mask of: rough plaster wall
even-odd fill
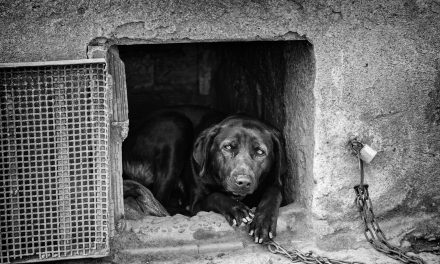
[[[293,175],[295,180],[294,187],[297,201],[310,208],[313,197],[314,180],[312,176],[313,172],[314,138],[313,130],[314,128],[314,114],[315,107],[313,93],[313,88],[315,77],[315,61],[312,44],[305,42],[296,42],[298,45],[289,45],[285,51],[286,68],[285,85],[285,94],[284,101],[286,116],[286,124],[284,128],[284,133],[286,140],[286,147],[292,155],[288,155],[289,163],[293,165],[289,169],[289,173]]]
[[[345,153],[343,146],[350,135],[356,136],[379,151],[377,158],[366,169],[366,180],[370,185],[371,195],[378,215],[385,217],[390,212],[406,215],[416,211],[438,214],[440,182],[438,178],[440,156],[439,126],[425,115],[433,110],[427,106],[433,102],[432,92],[439,89],[435,81],[439,68],[439,47],[438,40],[440,28],[434,17],[438,17],[438,2],[408,2],[400,4],[396,1],[382,4],[372,3],[364,7],[366,14],[364,20],[356,20],[348,15],[347,19],[354,22],[351,27],[346,28],[343,23],[327,31],[322,40],[326,45],[315,44],[317,75],[315,87],[323,87],[320,91],[315,90],[317,104],[315,134],[316,143],[314,173],[317,184],[314,191],[315,195],[312,206],[315,214],[323,219],[353,218],[357,215],[352,209],[353,191],[351,187],[358,181],[358,170],[354,159]],[[324,53],[332,56],[319,56]]]
[[[385,216],[389,213],[406,214],[413,212],[438,213],[440,181],[438,180],[440,155],[439,122],[440,20],[440,3],[436,0],[398,1],[383,0],[361,1],[303,1],[299,0],[271,1],[116,1],[112,0],[70,1],[53,0],[38,3],[31,1],[0,1],[0,61],[5,62],[86,58],[86,45],[93,39],[99,37],[112,39],[119,43],[130,41],[144,42],[218,40],[295,39],[303,35],[313,44],[316,61],[316,75],[314,90],[316,110],[315,115],[313,176],[315,181],[310,209],[317,219],[330,223],[355,219],[356,212],[353,206],[354,193],[351,187],[357,183],[357,161],[348,154],[344,146],[350,134],[356,135],[379,151],[376,160],[366,168],[367,180],[371,187],[372,200],[379,215]],[[326,227],[323,232],[334,230]]]

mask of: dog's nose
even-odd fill
[[[241,188],[249,188],[251,185],[251,181],[249,177],[250,176],[244,175],[238,175],[236,179],[236,185]]]

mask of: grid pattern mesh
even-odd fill
[[[103,62],[72,65],[36,66],[9,68],[0,68],[0,103],[1,107],[0,140],[0,263],[19,262],[32,259],[41,261],[84,256],[103,255],[108,251],[108,191],[109,187],[108,168],[108,149],[109,125],[108,89],[106,78],[106,64]]]

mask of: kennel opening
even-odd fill
[[[205,106],[228,114],[243,113],[262,119],[282,131],[286,140],[289,172],[285,182],[284,205],[297,199],[306,204],[310,197],[312,183],[310,182],[313,141],[313,126],[314,104],[312,91],[315,71],[313,47],[308,41],[251,41],[241,42],[190,43],[118,45],[119,55],[125,66],[130,129],[134,129],[149,112],[168,106],[190,105]]]

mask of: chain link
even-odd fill
[[[390,244],[386,239],[384,234],[376,220],[373,210],[372,202],[369,197],[368,186],[367,184],[355,186],[356,197],[355,204],[357,205],[360,216],[365,225],[364,234],[368,242],[377,250],[385,254],[391,258],[398,260],[404,263],[424,264],[425,262],[419,257],[414,255],[412,256],[408,255],[408,253],[397,247]]]
[[[355,202],[365,227],[364,234],[366,239],[376,250],[385,254],[389,257],[400,261],[404,263],[413,264],[425,264],[425,262],[419,257],[415,255],[408,255],[408,253],[397,247],[389,244],[374,215],[372,202],[369,198],[368,185],[363,183],[364,179],[363,162],[360,158],[360,151],[364,145],[355,139],[354,139],[349,142],[353,155],[357,156],[359,160],[360,174],[361,175],[360,184],[354,187],[356,194]],[[295,249],[289,251],[276,242],[272,240],[265,243],[268,249],[271,253],[283,255],[292,261],[292,263],[319,264],[364,264],[361,262],[351,262],[332,259],[315,255],[311,252],[305,253]]]
[[[365,227],[364,232],[367,241],[377,250],[385,254],[391,258],[398,260],[404,263],[424,264],[425,262],[419,257],[415,255],[411,256],[401,249],[390,244],[385,237],[384,233],[380,228],[373,211],[373,206],[369,196],[368,185],[364,184],[364,175],[363,162],[360,157],[360,152],[364,145],[355,139],[352,139],[349,143],[353,154],[358,157],[360,173],[360,184],[354,187],[356,194],[355,202]]]
[[[314,255],[312,251],[305,253],[295,249],[291,250],[287,250],[275,241],[271,240],[272,241],[266,242],[266,244],[268,249],[271,253],[284,255],[286,257],[291,260],[292,263],[296,263],[315,264],[365,264],[361,262],[351,262],[333,259],[325,257]]]

